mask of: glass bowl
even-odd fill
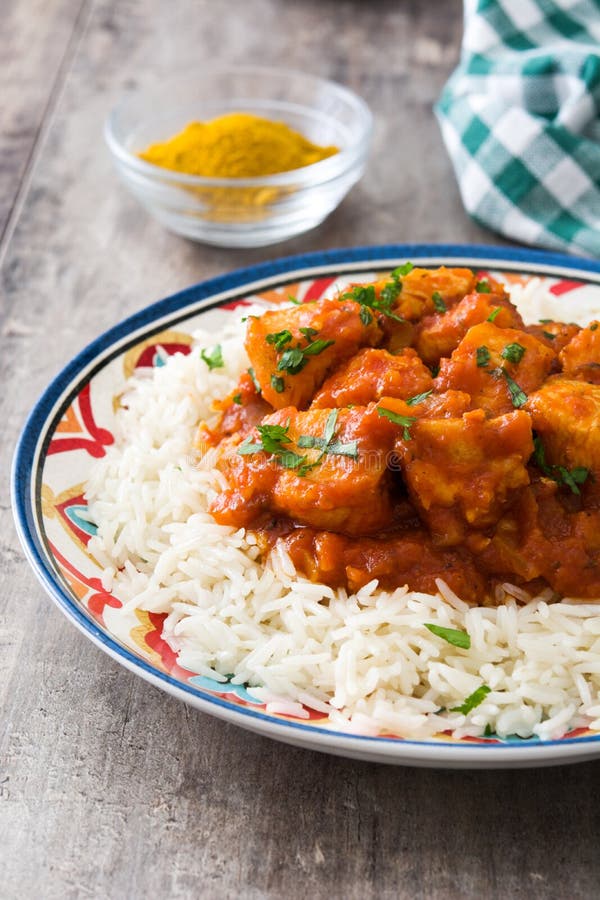
[[[105,136],[120,178],[142,205],[168,229],[197,241],[224,247],[255,247],[282,241],[317,226],[333,211],[364,172],[372,130],[372,116],[365,102],[347,88],[323,79],[292,70],[240,66],[215,68],[146,90],[129,92],[107,118]],[[187,175],[161,168],[138,158],[137,153],[153,143],[166,140],[194,120],[207,120],[229,112],[248,112],[285,123],[315,143],[340,147],[339,152],[321,161],[294,170],[264,177],[244,178],[218,178]]]

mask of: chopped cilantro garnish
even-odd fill
[[[555,340],[557,336],[554,334],[544,330],[542,333],[544,337],[550,340]]]
[[[540,321],[539,322],[543,324],[548,324],[552,322],[553,322],[553,320],[548,318],[542,318],[538,320]]]
[[[385,285],[382,289],[378,298],[376,294],[374,285],[356,285],[348,291],[343,294],[341,299],[350,299],[369,309],[380,313],[398,322],[404,322],[404,319],[392,312],[392,308],[395,301],[401,290],[402,286],[398,278],[392,273],[393,280]],[[366,324],[365,320],[361,318],[362,324]]]
[[[481,280],[476,283],[475,288],[476,292],[481,293],[491,293],[491,288],[487,280]]]
[[[488,365],[490,358],[490,351],[484,344],[476,349],[476,363],[477,367],[485,367]]]
[[[556,469],[560,477],[560,479],[575,495],[580,495],[580,491],[578,485],[585,483],[591,472],[585,467],[576,467],[570,470],[562,466],[557,466]]]
[[[492,311],[488,316],[486,321],[491,322],[493,323],[500,312],[502,308],[503,307],[497,307],[492,310]]]
[[[372,314],[369,309],[365,306],[361,306],[359,316],[362,323],[365,327],[371,324],[373,318]]]
[[[545,455],[545,449],[539,436],[536,436],[533,441],[534,447],[533,460],[540,470],[548,477],[554,480],[558,483],[567,486],[576,495],[580,495],[579,485],[584,484],[587,479],[591,476],[590,470],[585,467],[575,467],[569,471],[565,466],[555,465],[551,465],[547,463]]]
[[[408,406],[414,406],[420,404],[432,394],[432,389],[421,393],[414,396],[410,398],[405,401]]]
[[[314,337],[318,334],[318,330],[311,327],[301,327],[299,330],[304,336],[308,342],[312,341]]]
[[[381,290],[380,295],[379,302],[383,304],[383,309],[391,309],[402,289],[402,283],[398,278],[385,284]]]
[[[271,385],[274,390],[278,393],[282,393],[284,389],[284,379],[281,377],[273,374],[271,377]]]
[[[404,276],[408,274],[413,270],[414,266],[412,263],[407,261],[407,262],[395,268],[392,273],[392,278],[399,278]]]
[[[525,347],[518,343],[510,343],[504,347],[501,353],[501,357],[512,363],[518,364],[521,360],[526,351]]]
[[[335,340],[327,340],[319,339],[314,341],[307,346],[302,351],[305,356],[311,356],[318,355],[324,351],[328,347],[334,344]]]
[[[297,299],[297,298],[292,295],[288,295],[288,301],[294,304],[295,305],[302,305],[302,301]]]
[[[589,326],[589,330],[593,332],[593,331],[597,330],[598,326],[598,323],[594,323]]]
[[[261,440],[257,442],[253,441],[251,437],[247,438],[238,448],[237,452],[241,455],[249,455],[262,451],[274,455],[285,468],[297,469],[303,466],[306,458],[295,453],[284,446],[292,441],[288,436],[289,428],[289,419],[287,425],[258,425],[256,429],[259,433]]]
[[[233,395],[232,399],[233,403],[237,404],[238,405],[242,405],[242,397],[241,393],[237,393]]]
[[[221,345],[217,344],[212,349],[203,348],[200,353],[201,358],[207,365],[210,371],[211,370],[224,367],[224,361],[223,361]]]
[[[287,347],[278,362],[277,369],[280,371],[284,371],[291,375],[296,375],[305,367],[308,361],[307,357],[317,355],[321,353],[328,347],[334,344],[335,340],[324,340],[322,339],[312,340],[318,333],[316,329],[309,327],[300,328],[300,331],[309,343],[304,348],[299,344],[295,347]],[[292,338],[291,332],[280,332],[279,335],[286,334],[285,344],[276,345],[276,349],[281,350]]]
[[[379,416],[386,418],[394,424],[403,427],[403,439],[407,441],[411,439],[410,428],[416,420],[416,417],[404,416],[386,408],[378,407],[377,410]]]
[[[275,346],[276,351],[280,352],[292,339],[293,337],[292,333],[287,329],[279,332],[267,334],[265,339],[267,343]]]
[[[261,394],[261,387],[257,379],[253,368],[251,366],[247,371],[251,379],[257,394]]]
[[[307,360],[305,359],[303,351],[299,348],[293,348],[285,351],[282,355],[277,366],[278,370],[287,372],[288,374],[293,375],[297,374],[305,367]]]
[[[451,707],[449,711],[458,712],[466,715],[481,704],[487,695],[491,692],[491,688],[483,683],[482,685],[466,698],[461,705],[455,707]]]
[[[504,367],[502,367],[497,371],[505,378],[508,387],[513,407],[518,408],[522,407],[527,401],[527,395],[514,380],[513,380]]]
[[[443,313],[447,312],[447,307],[442,296],[438,291],[434,291],[432,295],[433,304],[437,312],[444,314]]]
[[[325,453],[333,455],[337,455],[346,456],[354,459],[358,459],[358,446],[356,440],[344,443],[333,440],[339,412],[340,411],[334,408],[328,416],[322,438],[311,435],[300,435],[297,442],[298,447],[309,449],[319,448],[322,452],[313,465],[318,464]]]
[[[470,649],[471,643],[470,635],[464,630],[457,629],[440,626],[432,623],[424,623],[426,628],[435,635],[443,639],[452,645],[464,649]]]

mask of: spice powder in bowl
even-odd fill
[[[179,133],[164,142],[155,143],[137,154],[141,159],[156,166],[185,174],[211,178],[234,179],[258,178],[302,168],[323,160],[339,152],[339,147],[317,145],[284,123],[248,113],[232,112],[205,122],[192,121]],[[263,210],[285,193],[290,193],[294,188],[275,186],[265,186],[245,187],[189,187],[191,191],[210,207],[212,219],[223,221],[243,220],[250,221],[261,218]]]

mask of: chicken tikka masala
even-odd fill
[[[314,581],[354,591],[376,578],[385,590],[407,584],[412,589],[433,593],[440,577],[465,601],[478,605],[496,603],[496,585],[508,581],[533,592],[549,585],[558,597],[600,598],[600,321],[584,327],[550,320],[527,326],[501,283],[463,268],[427,270],[406,264],[374,283],[353,285],[334,296],[248,317],[245,345],[251,365],[229,396],[217,403],[217,422],[200,426],[197,444],[217,448],[218,464],[229,486],[215,498],[210,511],[219,523],[253,530],[264,553],[281,539],[298,570]]]

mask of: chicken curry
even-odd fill
[[[550,585],[557,597],[600,598],[600,321],[584,327],[550,320],[527,326],[501,283],[466,269],[422,269],[406,264],[374,283],[352,285],[334,297],[272,310],[247,319],[246,348],[251,364],[229,396],[217,403],[217,421],[199,426],[198,445],[215,447],[228,486],[212,503],[211,514],[220,523],[254,530],[263,553],[281,539],[298,570],[314,581],[354,591],[376,578],[385,590],[407,584],[412,589],[433,592],[440,577],[464,600],[475,605],[496,603],[496,585],[508,581],[533,592]]]

